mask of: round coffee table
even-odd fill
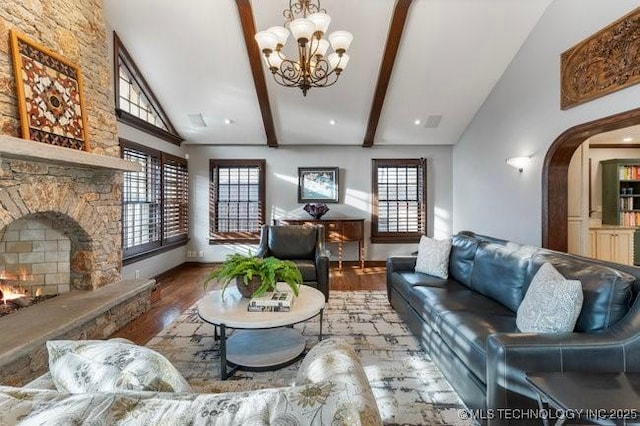
[[[322,340],[322,323],[325,298],[321,292],[310,286],[303,285],[289,312],[251,312],[247,310],[250,299],[242,297],[234,286],[228,287],[222,299],[220,290],[211,291],[200,300],[197,305],[199,315],[202,320],[216,326],[216,339],[220,337],[220,363],[221,379],[225,380],[239,368],[254,370],[267,370],[276,369],[289,364],[295,360],[305,351],[305,340],[299,331],[291,326],[320,315],[320,329],[319,340]],[[227,328],[237,330],[227,339]],[[226,369],[230,366],[231,370]]]

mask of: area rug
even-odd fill
[[[385,425],[467,425],[471,423],[460,418],[464,405],[426,353],[420,347],[417,341],[387,301],[386,291],[357,291],[347,292],[333,291],[325,309],[323,325],[323,337],[341,337],[353,346],[360,356],[377,401]],[[173,323],[153,338],[146,346],[164,354],[198,391],[215,392],[233,391],[287,385],[293,381],[300,362],[279,370],[270,372],[238,372],[226,382],[219,382],[219,347],[213,337],[214,327],[198,318],[196,306],[188,309]],[[307,348],[311,348],[318,341],[319,318],[295,326],[301,330],[307,341]]]

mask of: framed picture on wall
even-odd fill
[[[329,203],[339,203],[339,167],[298,167],[298,203],[318,202]]]
[[[82,75],[78,67],[60,55],[40,45],[14,30],[10,30],[10,36],[15,77],[22,138],[78,150],[89,151],[90,149],[87,133],[86,111],[84,107]]]

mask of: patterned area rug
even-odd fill
[[[390,425],[466,425],[471,423],[460,419],[459,412],[464,406],[456,394],[387,301],[386,291],[341,292],[333,291],[324,314],[323,337],[340,337],[349,342],[359,354],[375,395],[384,423]],[[300,362],[274,372],[247,372],[239,371],[231,378],[224,382],[219,381],[219,348],[213,337],[214,327],[201,321],[194,306],[186,311],[172,324],[152,339],[147,346],[165,355],[199,392],[222,392],[288,385],[293,381]],[[307,338],[307,348],[312,347],[318,340],[319,326],[318,317],[297,326]]]

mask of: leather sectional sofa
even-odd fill
[[[389,300],[469,408],[482,411],[481,422],[488,420],[490,424],[524,424],[523,419],[513,420],[497,414],[510,411],[498,409],[537,409],[536,397],[525,380],[526,372],[559,372],[566,371],[611,372],[640,371],[640,304],[637,300],[640,289],[640,268],[605,262],[515,243],[467,232],[462,232],[452,237],[452,248],[449,261],[449,279],[442,279],[414,271],[416,256],[390,257],[387,262],[387,287]],[[545,261],[551,263],[565,278],[581,280],[584,302],[574,332],[557,334],[520,333],[516,326],[516,312],[535,273]]]

